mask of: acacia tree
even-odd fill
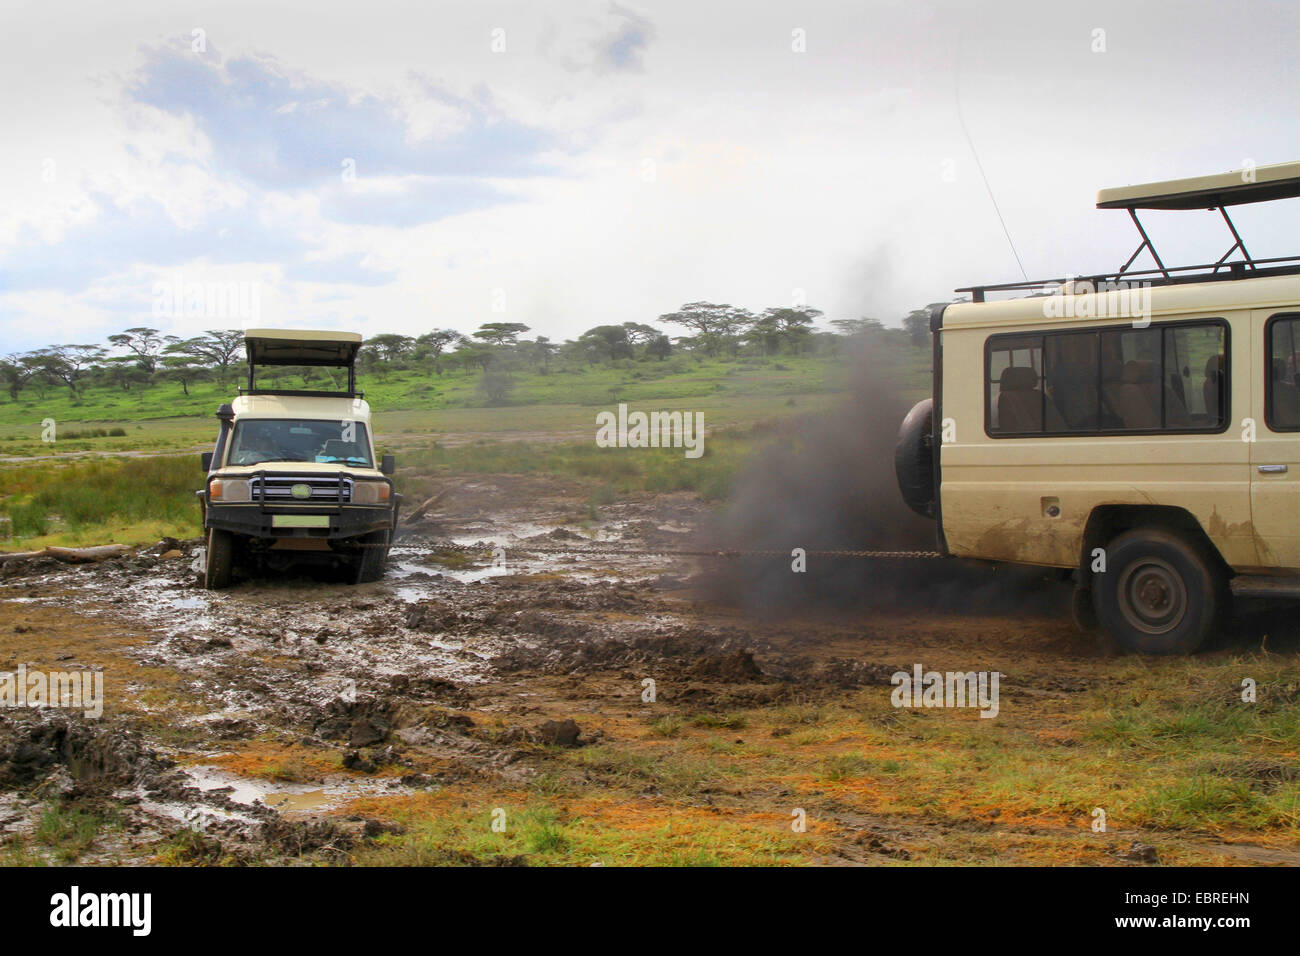
[[[196,364],[212,368],[219,382],[224,383],[227,379],[230,368],[243,350],[244,334],[241,330],[208,330],[200,336],[182,340],[175,336],[168,336],[169,345],[163,349],[164,354],[170,354],[174,357],[188,356],[194,359]]]
[[[716,354],[724,344],[735,341],[735,337],[755,319],[747,310],[729,305],[704,302],[685,303],[678,311],[659,315],[659,321],[681,325],[697,333],[695,337],[709,355]]]
[[[443,370],[443,366],[440,360],[447,350],[463,344],[465,340],[462,334],[452,329],[448,328],[426,333],[416,338],[413,356],[417,361],[432,359],[434,372],[440,376]]]
[[[848,337],[864,336],[873,334],[884,330],[884,325],[878,320],[866,317],[855,319],[840,319],[832,320],[828,323],[836,329],[839,334]]]
[[[37,365],[31,361],[30,356],[19,353],[10,353],[0,364],[0,376],[3,380],[11,400],[18,401],[22,390],[28,383],[37,370]]]
[[[106,352],[102,347],[91,345],[61,345],[35,351],[28,355],[29,360],[34,364],[37,371],[49,379],[61,382],[68,387],[74,398],[78,396],[78,383],[88,369],[104,359]]]
[[[493,322],[481,325],[479,329],[471,334],[475,337],[492,345],[500,346],[508,344],[516,344],[519,335],[529,330],[528,326],[522,323],[502,322]]]
[[[109,337],[109,342],[134,354],[136,362],[140,368],[148,374],[152,374],[156,369],[159,356],[166,342],[159,330],[143,327],[137,327]]]
[[[623,327],[626,331],[626,339],[632,346],[645,346],[663,334],[657,329],[648,325],[629,321],[623,323]]]
[[[415,350],[416,340],[410,337],[397,334],[382,334],[371,337],[366,344],[366,348],[382,361],[390,363],[400,361]]]
[[[591,328],[582,334],[577,341],[587,356],[596,361],[611,361],[616,359],[633,357],[633,350],[629,338],[627,324],[623,325],[604,325]]]
[[[538,365],[539,372],[544,375],[549,374],[551,358],[558,351],[559,347],[544,336],[537,336],[534,341],[523,343],[529,347],[528,351],[532,358]]]
[[[657,333],[655,337],[646,344],[645,351],[648,356],[655,357],[661,362],[672,353],[673,347],[670,338],[666,335],[662,333]]]
[[[207,373],[207,367],[199,356],[182,351],[170,352],[170,354],[164,354],[159,360],[162,367],[162,372],[166,377],[181,382],[185,396],[189,396],[189,384],[196,379]]]
[[[756,322],[764,322],[764,327],[771,330],[779,347],[782,343],[793,352],[799,352],[803,343],[810,334],[810,327],[816,319],[824,315],[820,310],[806,306],[799,308],[768,308]]]

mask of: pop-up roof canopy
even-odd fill
[[[361,335],[356,333],[329,331],[254,329],[245,331],[245,344],[250,365],[278,366],[353,367],[363,340]]]
[[[261,366],[335,367],[348,369],[348,381],[346,395],[358,395],[355,389],[355,361],[363,341],[362,335],[356,333],[332,331],[300,330],[253,329],[245,331],[245,342],[249,368],[248,392],[260,394],[281,394],[277,391],[255,388],[255,368]],[[341,393],[295,391],[291,394],[337,395]]]
[[[1300,273],[1300,257],[1252,258],[1226,209],[1230,206],[1300,197],[1300,162],[1293,161],[1198,177],[1104,189],[1097,193],[1098,209],[1125,209],[1141,236],[1141,243],[1118,272],[1094,276],[1062,278],[959,288],[958,292],[970,292],[974,302],[984,302],[987,291],[1051,291],[1074,278],[1086,278],[1093,283],[1137,280],[1154,284],[1174,284]],[[1213,263],[1175,267],[1165,266],[1136,214],[1138,209],[1169,210],[1218,209],[1235,242]],[[1129,271],[1143,251],[1148,251],[1156,266],[1155,270]],[[1236,251],[1241,258],[1229,261]]]
[[[1214,175],[1100,190],[1096,207],[1104,209],[1117,208],[1127,209],[1143,241],[1118,273],[1124,275],[1143,250],[1148,250],[1164,279],[1171,279],[1170,270],[1164,265],[1136,214],[1137,209],[1173,210],[1218,209],[1235,241],[1214,265],[1213,273],[1226,266],[1236,275],[1243,275],[1247,266],[1255,272],[1260,265],[1251,257],[1227,212],[1227,206],[1299,197],[1300,193],[1300,161],[1242,169]],[[1229,263],[1228,258],[1239,249],[1243,261]]]
[[[1167,210],[1213,209],[1227,206],[1300,197],[1300,162],[1288,162],[1206,176],[1099,190],[1096,208],[1148,209]]]

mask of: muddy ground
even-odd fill
[[[709,862],[895,863],[899,862],[1296,863],[1300,852],[1289,832],[1226,832],[1219,828],[1113,828],[1097,834],[1077,807],[1048,811],[1009,794],[997,807],[937,790],[928,807],[901,799],[886,777],[835,769],[858,732],[899,726],[889,702],[891,674],[919,662],[938,670],[999,670],[1003,722],[1038,741],[1047,760],[1070,760],[1073,701],[1098,690],[1123,689],[1140,663],[1075,630],[1068,615],[1069,584],[1035,575],[1014,609],[986,600],[993,577],[938,606],[924,595],[783,610],[718,591],[715,559],[583,553],[599,543],[649,551],[709,547],[707,510],[690,495],[633,496],[594,509],[584,486],[551,477],[477,476],[465,479],[441,510],[404,529],[383,582],[360,586],[300,572],[211,593],[200,588],[200,542],[165,542],[113,562],[72,567],[41,558],[0,568],[0,670],[103,670],[107,703],[98,720],[53,707],[0,710],[0,833],[12,861],[150,863],[547,862],[665,862],[643,848],[658,839],[688,847],[708,831],[730,834]],[[500,807],[532,807],[542,799],[568,834],[565,854],[515,852],[465,837],[477,827],[488,835]],[[1294,615],[1248,604],[1221,654],[1296,652]],[[414,857],[404,838],[440,820]],[[476,551],[441,551],[446,543],[482,546]],[[505,547],[504,567],[492,562],[493,545]],[[874,574],[866,561],[846,574]],[[529,552],[572,546],[573,554]]]

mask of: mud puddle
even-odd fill
[[[201,793],[223,793],[234,803],[246,806],[260,805],[285,815],[308,814],[341,807],[353,800],[382,793],[392,795],[407,791],[394,780],[372,781],[353,779],[315,784],[271,783],[235,775],[214,766],[195,765],[184,768],[184,774]]]

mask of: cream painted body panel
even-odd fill
[[[364,425],[369,445],[371,462],[377,461],[369,403],[365,399],[317,396],[252,394],[239,396],[231,403],[236,422],[255,419],[287,419],[331,421],[350,421]],[[229,465],[222,461],[217,471],[223,475],[234,475],[258,468],[271,468],[278,471],[296,471],[305,474],[362,473],[367,472],[380,473],[376,467],[362,468],[334,463],[299,462],[277,462],[258,465]],[[226,456],[231,451],[227,445]]]
[[[1079,568],[1085,526],[1093,509],[1106,504],[1157,505],[1181,508],[1193,515],[1230,566],[1243,572],[1300,567],[1300,432],[1275,436],[1263,426],[1263,320],[1283,308],[1250,309],[1250,286],[1268,304],[1300,301],[1300,278],[1287,277],[1152,289],[1152,322],[1221,317],[1229,323],[1229,378],[1228,428],[1219,434],[1182,434],[991,438],[985,433],[985,343],[990,335],[1009,332],[1132,326],[1132,318],[1046,319],[1041,299],[951,305],[945,314],[942,332],[942,404],[937,414],[952,440],[940,444],[940,508],[947,549],[955,556],[1068,568]],[[1264,484],[1255,469],[1262,457],[1292,464],[1287,475]],[[1251,416],[1258,425],[1256,443],[1243,441],[1243,419]],[[1267,530],[1262,540],[1255,531],[1260,518]]]
[[[1262,565],[1300,571],[1300,432],[1274,432],[1267,426],[1265,410],[1265,380],[1261,373],[1251,391],[1250,414],[1256,424],[1256,440],[1251,446],[1252,505]],[[1255,310],[1251,317],[1252,339],[1255,343],[1261,370],[1265,355],[1265,328],[1269,318],[1281,312],[1300,312],[1299,307],[1286,310],[1273,309]],[[1259,472],[1260,467],[1273,467],[1286,465],[1286,472]]]

